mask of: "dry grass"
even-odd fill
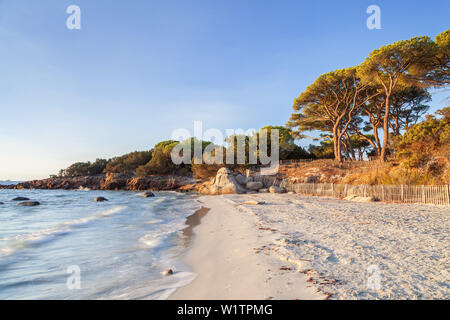
[[[287,178],[294,182],[305,183],[331,183],[361,185],[432,185],[441,185],[450,183],[450,161],[445,157],[437,157],[430,159],[419,167],[415,167],[411,168],[406,162],[396,161],[385,163],[381,163],[376,161],[366,162],[351,162],[337,163],[332,160],[319,160],[306,163],[299,163],[284,165],[280,165],[280,176]]]

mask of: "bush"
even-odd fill
[[[105,173],[131,173],[136,170],[139,166],[144,165],[150,161],[152,157],[152,151],[136,151],[131,153],[112,159],[110,163],[106,167]]]
[[[64,177],[71,177],[84,176],[100,174],[104,171],[108,163],[108,160],[102,159],[97,159],[94,163],[88,162],[78,162],[73,164],[66,169],[60,170],[59,176]]]

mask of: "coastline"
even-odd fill
[[[299,299],[323,299],[327,297],[310,284],[306,275],[298,273],[293,276],[291,272],[284,270],[286,263],[267,255],[257,254],[255,249],[261,246],[265,239],[261,238],[255,217],[243,214],[237,210],[235,205],[224,196],[203,196],[199,198],[204,207],[210,208],[208,214],[204,216],[200,224],[194,228],[195,235],[192,246],[188,251],[183,261],[190,266],[198,276],[189,284],[176,290],[168,299],[173,300],[232,300]],[[242,196],[248,199],[252,197]]]

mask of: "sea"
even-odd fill
[[[199,220],[194,218],[202,206],[195,195],[170,192],[156,192],[154,198],[143,198],[139,192],[124,191],[56,190],[0,190],[0,299],[68,299],[73,300],[94,299],[166,299],[178,288],[191,282],[196,276],[182,260],[192,241],[192,229]],[[25,197],[41,203],[39,207],[20,207],[16,201],[11,200],[16,197]],[[106,197],[108,202],[94,202],[94,197]],[[171,268],[174,274],[167,276],[162,273]]]

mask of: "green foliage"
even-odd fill
[[[142,164],[136,168],[135,174],[140,176],[144,176],[152,174],[163,174],[172,173],[176,170],[176,166],[173,163],[171,157],[171,152],[174,147],[180,143],[178,141],[170,140],[166,140],[168,141],[163,141],[156,144],[153,149],[151,159],[147,162]]]
[[[437,54],[438,46],[430,38],[426,37],[415,37],[411,39],[399,41],[382,47],[371,52],[366,60],[361,65],[357,67],[358,75],[363,82],[373,85],[381,85],[388,91],[393,89],[397,84],[406,86],[417,85],[417,78],[424,75],[427,71],[427,62]]]
[[[334,153],[334,149],[333,142],[330,140],[324,140],[322,141],[321,141],[319,146],[315,145],[310,145],[308,150],[312,157],[312,158],[323,159],[332,159],[335,157]]]
[[[88,162],[78,162],[73,164],[66,169],[60,170],[59,176],[64,177],[69,177],[86,176],[100,174],[104,171],[108,163],[108,160],[102,159],[97,159],[94,163]]]
[[[154,147],[154,150],[158,149],[171,148],[172,148],[178,144],[179,144],[179,142],[174,140],[168,140],[157,143]]]
[[[406,159],[405,164],[408,167],[418,167],[426,163],[431,156],[440,152],[445,156],[449,158],[448,150],[450,143],[450,107],[440,110],[436,113],[439,117],[428,115],[426,120],[411,127],[397,142],[396,148],[399,155],[404,159]]]
[[[131,173],[139,167],[139,166],[144,165],[149,162],[152,157],[152,151],[137,151],[118,157],[114,158],[107,164],[105,172],[110,173]]]
[[[355,158],[355,148],[359,154],[369,147],[384,161],[392,150],[392,140],[390,136],[392,132],[397,136],[421,119],[429,108],[427,103],[432,99],[426,88],[444,86],[449,84],[450,29],[436,36],[436,41],[432,41],[429,37],[418,37],[389,44],[371,52],[367,59],[357,67],[333,71],[322,75],[294,100],[293,113],[287,125],[296,129],[295,136],[306,137],[306,132],[318,130],[326,133],[326,137],[333,141],[335,159],[340,161],[342,151],[348,157]],[[321,157],[325,157],[321,145],[310,149]],[[359,136],[366,145],[356,144],[349,137]],[[383,131],[382,142],[378,131],[381,127]]]
[[[245,151],[243,164],[247,166],[250,162],[250,154],[260,162],[260,154],[262,146],[260,144],[265,134],[267,149],[263,152],[267,152],[267,156],[270,158],[272,149],[272,130],[278,130],[279,156],[279,160],[296,159],[301,159],[310,158],[310,155],[301,147],[295,144],[295,139],[293,131],[289,128],[281,126],[265,126],[258,131],[250,135],[234,135],[226,137],[227,147],[227,151],[231,153],[231,147],[233,144],[234,163],[238,163],[238,151]],[[251,150],[250,146],[251,142],[254,145],[256,150]]]
[[[435,53],[421,65],[413,69],[413,74],[417,74],[419,79],[424,86],[443,87],[450,85],[450,29],[449,29],[436,36],[435,41],[436,44]]]
[[[272,130],[278,130],[279,138],[279,159],[282,160],[299,159],[303,159],[310,158],[309,153],[299,146],[295,144],[295,140],[294,135],[292,129],[281,126],[265,126],[256,133],[259,142],[261,130],[266,130],[267,144],[267,151],[269,156],[271,155],[271,151],[272,145],[271,146],[272,136]],[[259,150],[259,143],[258,148]]]

